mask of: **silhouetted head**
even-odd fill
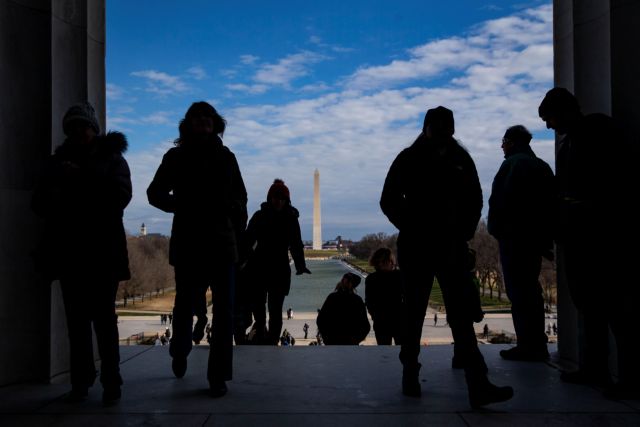
[[[353,292],[358,285],[360,284],[361,280],[361,276],[351,272],[347,272],[349,273],[344,274],[339,283],[337,284],[336,289],[338,291],[342,291]]]
[[[65,114],[63,118],[63,131],[71,140],[91,140],[96,135],[100,134],[100,127],[93,106],[88,102],[81,102],[70,107]]]
[[[180,137],[175,142],[178,146],[186,140],[199,140],[203,141],[211,139],[214,135],[223,136],[226,126],[226,121],[217,111],[217,110],[207,102],[201,101],[192,104],[179,124]]]
[[[279,211],[286,205],[290,202],[290,193],[288,188],[285,184],[283,180],[276,178],[271,186],[268,191],[267,200],[275,210]]]
[[[516,125],[507,129],[502,140],[502,147],[505,157],[513,152],[522,148],[529,145],[532,138],[532,134],[522,125]]]
[[[392,270],[395,266],[395,260],[392,251],[388,248],[384,247],[376,250],[371,257],[369,261],[369,265],[374,267],[378,271],[388,271]]]
[[[574,95],[570,93],[566,88],[556,87],[547,92],[539,107],[539,117],[546,122],[547,128],[553,129],[562,134],[566,133],[571,123],[581,116],[581,110],[578,102]]]
[[[454,119],[453,112],[443,106],[439,106],[428,110],[425,116],[423,126],[423,132],[430,138],[448,138],[453,136],[455,132]]]

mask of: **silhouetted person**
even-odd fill
[[[238,260],[237,235],[244,230],[247,217],[246,210],[247,194],[235,156],[221,141],[226,125],[225,121],[212,106],[205,102],[195,102],[188,110],[179,127],[180,135],[175,144],[165,155],[147,191],[150,204],[166,212],[174,213],[169,259],[175,270],[176,294],[173,312],[173,337],[170,343],[173,372],[177,378],[184,377],[187,367],[187,359],[192,347],[192,335],[193,315],[202,302],[208,287],[212,289],[212,333],[207,376],[212,397],[223,396],[227,390],[225,381],[232,379],[232,320],[233,312],[232,297],[235,273],[235,264]]]
[[[524,126],[516,125],[507,129],[502,140],[502,148],[505,158],[493,181],[488,214],[488,230],[498,241],[505,288],[511,303],[511,312],[517,339],[517,346],[507,350],[501,350],[499,355],[508,360],[541,361],[548,359],[547,338],[545,331],[545,309],[542,287],[538,279],[540,274],[542,257],[553,260],[553,217],[555,213],[555,192],[553,172],[547,163],[536,156],[530,146],[532,135]]]
[[[278,345],[282,326],[282,314],[284,299],[289,293],[291,281],[291,270],[289,260],[289,251],[294,262],[297,275],[310,272],[306,266],[298,219],[299,215],[298,210],[291,205],[289,189],[282,180],[276,179],[269,189],[266,202],[261,203],[261,207],[250,219],[246,232],[246,244],[250,252],[246,268],[250,277],[254,303],[253,312],[257,330],[264,330],[266,323],[266,314],[265,305],[268,306],[269,318],[267,344]]]
[[[401,343],[402,323],[402,309],[403,299],[401,273],[395,267],[395,260],[390,248],[378,248],[369,260],[369,264],[376,270],[365,278],[365,304],[372,319],[377,345],[391,345],[393,340],[397,346]]]
[[[361,277],[353,273],[346,273],[336,287],[334,292],[327,297],[317,317],[317,324],[320,334],[325,345],[357,345],[365,339],[370,330],[370,326],[364,302],[355,292],[355,288],[360,284]]]
[[[482,200],[481,188],[473,160],[454,138],[454,114],[443,106],[427,111],[422,132],[411,146],[405,149],[396,157],[386,177],[380,203],[383,212],[399,230],[398,244],[398,260],[403,279],[406,314],[406,329],[400,354],[403,370],[402,388],[405,395],[418,397],[422,394],[418,375],[421,365],[418,361],[422,328],[434,279],[437,278],[443,294],[448,320],[456,346],[456,357],[460,357],[465,370],[471,407],[477,407],[510,399],[514,393],[511,387],[498,387],[489,382],[487,375],[488,370],[477,344],[473,323],[483,318],[476,287],[470,273],[468,242],[474,235],[481,214]]]
[[[488,324],[485,323],[484,327],[483,328],[483,337],[488,340],[489,338],[489,329]]]
[[[308,338],[308,334],[309,326],[305,321],[304,327],[303,325],[304,339],[306,339]]]
[[[92,325],[95,332],[101,361],[100,380],[104,388],[103,399],[104,403],[114,403],[120,399],[122,381],[119,370],[119,338],[115,308],[115,300],[119,282],[130,278],[126,240],[122,219],[124,209],[131,199],[132,191],[129,168],[123,156],[128,142],[123,134],[116,132],[101,135],[93,107],[88,102],[72,106],[63,117],[63,129],[67,138],[51,157],[33,196],[32,209],[45,220],[45,240],[38,253],[39,268],[51,280],[60,279],[67,320],[70,346],[70,366],[72,390],[68,397],[71,402],[85,399],[96,375],[92,338]]]
[[[438,320],[438,316],[437,313],[434,313],[434,319],[433,317],[434,323],[434,327],[438,326],[437,325]]]
[[[634,195],[638,194],[637,151],[620,133],[611,118],[603,114],[583,115],[576,98],[564,88],[555,88],[548,91],[539,107],[539,116],[552,129],[562,136],[558,145],[556,161],[556,174],[559,197],[559,207],[557,241],[563,255],[565,276],[572,300],[580,315],[582,327],[578,371],[562,373],[561,378],[567,382],[593,384],[607,386],[611,381],[608,368],[609,345],[608,340],[608,325],[616,338],[619,384],[607,389],[605,395],[612,398],[640,398],[640,357],[634,325],[637,320],[636,306],[640,296],[637,283],[638,234],[637,227],[638,210],[635,206]],[[616,305],[603,301],[603,290],[607,294],[615,297]],[[604,311],[609,322],[601,321]]]

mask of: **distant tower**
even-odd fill
[[[321,250],[322,248],[321,218],[320,193],[320,180],[319,171],[316,169],[314,173],[314,196],[313,219],[313,249]]]
[[[142,223],[140,230],[140,236],[146,236],[147,234],[147,229],[144,223]]]

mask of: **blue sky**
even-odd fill
[[[300,210],[303,239],[312,238],[313,170],[320,169],[323,236],[326,240],[339,235],[356,240],[368,233],[396,231],[379,209],[378,201],[386,173],[395,156],[418,136],[425,110],[442,104],[452,109],[456,117],[456,135],[476,161],[485,197],[489,197],[491,182],[503,158],[499,142],[507,126],[524,123],[534,134],[533,149],[553,165],[553,137],[537,116],[537,106],[553,81],[551,1],[461,0],[437,1],[333,1],[313,2],[287,1],[139,1],[111,0],[107,2],[107,128],[126,132],[131,146],[127,156],[132,172],[135,196],[125,212],[125,227],[134,235],[143,221],[151,232],[170,234],[171,216],[147,205],[145,191],[164,153],[177,135],[177,125],[192,101],[207,100],[229,121],[223,141],[236,153],[248,192],[250,215],[260,206],[274,177],[282,178],[291,190],[293,204]]]

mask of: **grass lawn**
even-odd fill
[[[305,258],[325,258],[344,255],[344,252],[336,250],[323,250],[305,249],[304,254]]]

